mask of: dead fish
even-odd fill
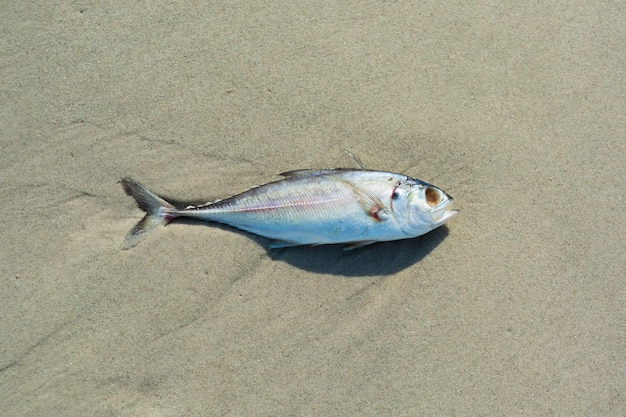
[[[413,238],[424,234],[442,225],[457,214],[459,210],[447,210],[453,198],[436,186],[414,178],[396,173],[359,169],[331,169],[327,170],[299,170],[282,173],[283,179],[258,186],[231,197],[197,206],[178,208],[130,178],[122,178],[121,183],[126,193],[135,199],[140,209],[147,213],[128,234],[125,240],[125,248],[133,247],[151,231],[160,225],[165,225],[177,218],[183,217],[225,224],[258,235],[275,240],[271,248],[305,245],[348,244],[349,249],[377,242]]]

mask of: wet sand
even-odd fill
[[[0,309],[0,408],[5,416],[281,416],[306,415],[403,416],[431,415],[622,416],[626,414],[626,191],[626,12],[600,1],[504,5],[498,2],[464,5],[435,2],[317,2],[282,5],[254,1],[236,6],[143,2],[124,5],[72,2],[50,5],[5,4],[0,13],[3,34],[1,43],[0,188],[3,198]],[[143,215],[116,181],[129,175],[164,196],[212,201],[277,178],[279,172],[302,168],[354,167],[344,148],[358,156],[368,168],[400,172],[434,183],[453,195],[461,212],[449,225],[417,239],[379,244],[345,254],[337,246],[266,250],[266,240],[220,227],[176,223],[156,231],[132,250],[122,250],[123,237]]]

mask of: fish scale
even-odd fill
[[[312,235],[314,230],[320,227],[329,227],[333,224],[340,225],[341,219],[347,220],[351,214],[361,214],[360,206],[348,188],[332,180],[326,187],[321,186],[318,178],[305,178],[297,183],[297,187],[291,187],[288,182],[277,182],[262,188],[253,188],[241,197],[237,196],[199,209],[195,213],[185,212],[185,216],[207,221],[214,221],[226,224],[257,234],[265,236],[271,233],[274,239],[290,240],[296,227],[301,240],[307,235]]]
[[[379,241],[397,240],[418,236],[442,225],[456,214],[458,210],[446,210],[452,198],[440,189],[423,181],[400,174],[380,171],[341,169],[329,170],[298,170],[283,174],[286,178],[258,186],[228,198],[211,203],[179,209],[130,178],[123,178],[121,182],[126,192],[135,198],[139,205],[147,214],[127,235],[125,247],[132,247],[152,229],[182,217],[220,223],[276,240],[272,247],[344,243],[359,246]]]

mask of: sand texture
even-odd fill
[[[0,224],[0,415],[12,416],[626,416],[626,10],[620,2],[597,1],[515,2],[366,1],[256,2],[5,2],[0,9],[0,141],[0,186],[3,214]],[[162,195],[182,200],[211,200],[229,196],[294,169],[357,166],[344,149],[356,154],[368,168],[399,172],[429,181],[450,193],[461,213],[445,227],[413,240],[378,244],[345,254],[337,245],[269,250],[265,239],[219,227],[180,223],[158,229],[132,250],[121,250],[125,235],[143,215],[117,182],[129,175]]]

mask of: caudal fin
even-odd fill
[[[135,225],[125,238],[124,248],[128,249],[134,246],[148,234],[148,233],[161,224],[165,225],[175,217],[176,208],[171,204],[150,191],[144,186],[130,178],[127,177],[120,180],[125,192],[136,200],[138,207],[147,213],[145,217]]]

